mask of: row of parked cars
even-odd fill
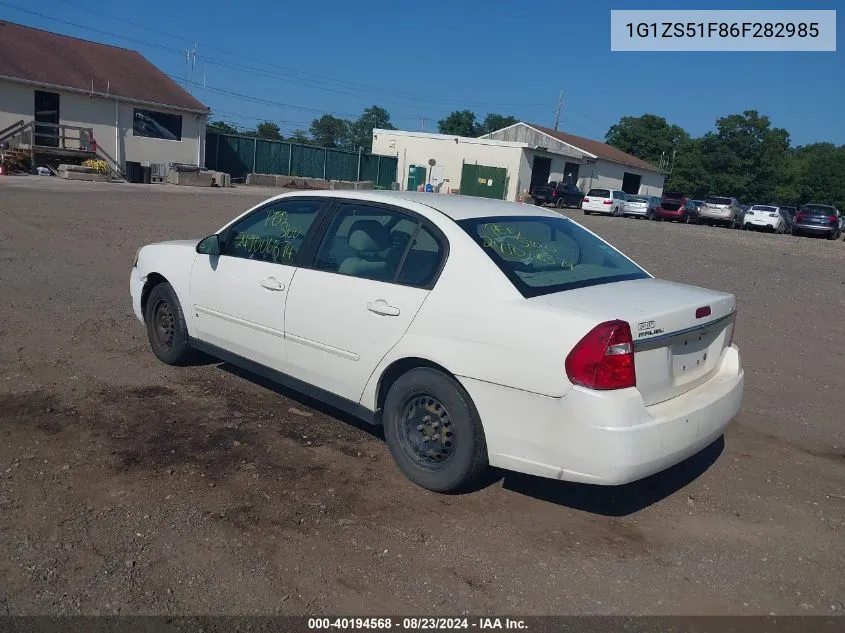
[[[764,230],[780,234],[823,236],[833,240],[839,239],[845,232],[845,215],[833,206],[813,203],[797,207],[762,204],[743,205],[734,197],[713,196],[700,200],[690,199],[680,191],[664,191],[661,197],[628,194],[621,190],[594,188],[584,194],[572,183],[552,183],[547,186],[537,188],[531,193],[536,205],[553,204],[559,208],[566,207],[581,208],[586,215],[593,214],[634,217],[652,220],[727,226],[731,228],[747,230]]]

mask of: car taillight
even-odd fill
[[[603,323],[595,327],[580,340],[566,357],[565,366],[567,376],[573,384],[596,390],[610,390],[634,387],[636,383],[633,343],[630,327],[626,321],[615,320]]]
[[[608,205],[612,204],[612,200],[604,200],[602,204],[607,205]]]
[[[830,215],[827,219],[828,222],[835,222],[837,221],[837,217],[834,215]]]
[[[555,197],[557,197],[559,195],[557,191],[555,190],[552,191],[552,196]]]
[[[795,221],[799,221],[799,222],[804,220],[805,216],[804,214],[798,213],[800,214],[796,214],[796,215],[794,218]]]
[[[728,342],[728,347],[733,346],[734,336],[736,327],[737,311],[735,311],[733,317],[731,325],[729,341]]]
[[[586,203],[591,201],[587,198],[585,196],[582,200],[582,202]]]

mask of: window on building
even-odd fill
[[[133,128],[133,135],[138,136],[170,140],[181,141],[182,135],[182,116],[149,110],[139,109],[134,109]]]

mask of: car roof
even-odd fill
[[[360,191],[338,190],[325,190],[317,191],[311,190],[282,195],[304,195],[312,197],[342,198],[370,202],[401,205],[406,202],[424,205],[456,221],[467,219],[495,216],[532,216],[563,217],[557,212],[530,204],[470,196],[404,191],[382,191],[372,190]]]

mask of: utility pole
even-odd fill
[[[560,118],[561,111],[563,103],[563,91],[561,88],[559,99],[556,110],[554,128],[557,132],[559,126]]]

